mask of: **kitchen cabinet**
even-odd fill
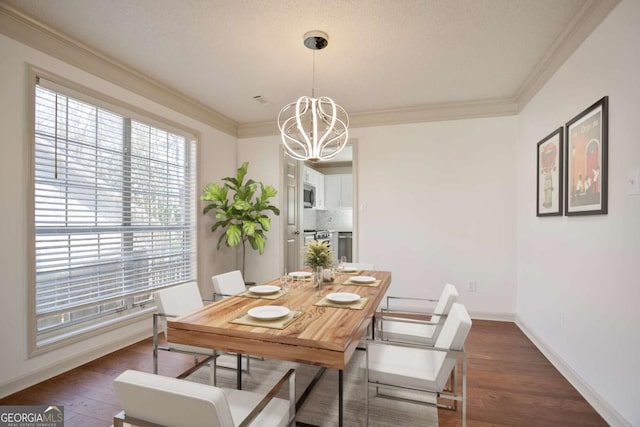
[[[325,175],[325,199],[324,204],[326,209],[352,208],[353,204],[353,178],[352,174],[334,174],[334,175]]]
[[[303,183],[308,184],[312,184],[311,179],[312,169],[306,166],[304,166],[303,171]]]
[[[303,171],[303,183],[311,185],[315,188],[315,209],[325,209],[325,175],[307,166],[304,166]]]

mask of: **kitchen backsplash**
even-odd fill
[[[316,225],[317,219],[317,214],[319,211],[311,209],[304,209],[302,217],[303,217],[303,230],[314,230],[318,229]]]
[[[326,210],[304,209],[303,214],[303,230],[328,230],[351,231],[353,228],[353,216],[352,209]]]
[[[323,229],[345,231],[352,231],[353,227],[353,214],[352,209],[342,209],[338,210],[333,210],[317,211],[316,216],[316,229]]]

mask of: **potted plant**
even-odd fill
[[[267,239],[266,232],[270,230],[271,218],[266,214],[270,211],[277,216],[281,213],[278,208],[270,204],[269,199],[277,195],[277,190],[272,186],[257,182],[251,179],[244,181],[247,174],[248,162],[244,162],[237,172],[236,176],[222,178],[225,184],[211,183],[206,185],[201,200],[211,202],[203,209],[203,215],[212,212],[217,220],[211,227],[212,233],[220,229],[224,231],[220,236],[217,243],[217,250],[223,242],[229,247],[235,247],[242,243],[242,269],[243,278],[245,271],[246,245],[248,241],[251,247],[263,255]]]
[[[305,265],[310,266],[315,272],[319,266],[324,270],[323,277],[323,281],[331,281],[331,275],[325,272],[332,264],[332,257],[333,253],[330,248],[328,242],[314,240],[306,246],[305,255]]]

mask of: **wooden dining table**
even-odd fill
[[[374,276],[379,282],[378,286],[345,284],[353,275],[339,273],[333,282],[324,282],[319,296],[311,281],[301,280],[285,295],[277,299],[255,298],[237,295],[229,297],[182,316],[168,320],[168,342],[183,344],[242,354],[320,366],[318,380],[326,368],[338,369],[339,425],[343,426],[343,372],[372,321],[376,311],[391,282],[391,271],[360,271],[359,275]],[[303,312],[299,317],[283,329],[278,329],[232,323],[251,309],[266,305],[286,306]],[[369,299],[367,304],[361,309],[331,307],[314,305],[327,295],[336,292],[350,292]],[[281,286],[278,278],[264,284]],[[238,376],[238,388],[241,388],[241,373],[239,369]],[[303,401],[308,394],[308,390],[303,393]]]

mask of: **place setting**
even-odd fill
[[[380,285],[381,281],[373,276],[351,276],[341,284],[346,285],[350,285],[365,286],[376,287]]]
[[[333,293],[329,293],[313,305],[318,306],[362,310],[367,304],[369,299],[368,297],[363,297],[357,294],[345,292],[337,292]]]
[[[286,295],[286,291],[280,287],[275,285],[260,285],[258,286],[253,286],[237,295],[239,296],[253,298],[257,298],[273,300],[278,299],[283,296]]]
[[[296,272],[291,272],[290,271],[289,276],[295,280],[311,281],[313,274],[313,273],[306,271],[294,271]]]
[[[337,270],[339,274],[352,275],[356,275],[361,274],[363,270],[347,262],[346,256],[341,256],[338,262]]]
[[[265,306],[255,307],[248,310],[247,313],[243,314],[230,322],[231,323],[252,326],[264,327],[276,329],[284,329],[303,314],[303,310],[292,310],[285,306],[275,305],[267,305]]]

